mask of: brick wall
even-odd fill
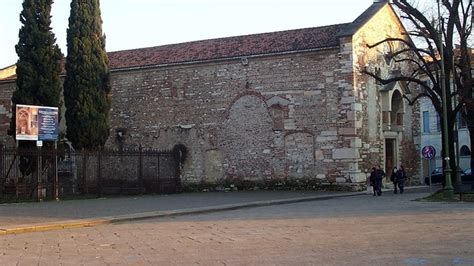
[[[189,149],[190,153],[183,170],[183,181],[194,183],[203,181],[213,183],[228,178],[259,180],[278,178],[318,178],[322,181],[350,182],[349,170],[355,153],[347,136],[354,137],[353,120],[346,118],[354,101],[341,99],[344,94],[350,98],[352,72],[341,67],[339,49],[286,55],[248,58],[248,63],[243,63],[239,60],[231,60],[223,62],[161,67],[149,69],[114,72],[112,76],[112,132],[118,128],[126,128],[125,148],[134,148],[141,144],[146,148],[161,149],[170,149],[179,142]],[[112,134],[107,146],[113,147],[119,145]]]
[[[0,82],[0,133],[1,131],[0,138],[0,142],[9,146],[13,146],[15,145],[12,137],[7,135],[7,132],[9,128],[11,117],[11,100],[12,94],[16,87],[15,80],[11,81],[4,81]]]

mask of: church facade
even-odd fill
[[[367,174],[372,166],[380,165],[388,171],[395,165],[414,163],[412,149],[416,149],[419,136],[419,116],[416,107],[412,107],[402,100],[403,95],[409,93],[409,88],[401,84],[380,85],[368,76],[360,73],[365,67],[385,75],[394,75],[404,67],[388,60],[385,55],[395,48],[388,45],[370,49],[366,46],[389,37],[403,37],[404,28],[391,6],[383,1],[376,2],[352,23],[200,41],[109,53],[112,87],[111,131],[107,146],[114,148],[130,148],[171,149],[176,145],[184,145],[189,154],[183,164],[181,176],[183,184],[209,183],[218,184],[227,180],[268,181],[274,180],[303,179],[326,183],[357,185],[366,183]],[[0,82],[1,99],[2,133],[8,126],[11,93],[15,82],[7,78]]]

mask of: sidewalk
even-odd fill
[[[280,204],[327,199],[338,197],[346,197],[367,195],[367,191],[359,192],[303,191],[239,191],[235,192],[216,192],[188,193],[168,195],[151,195],[117,198],[103,198],[83,200],[75,200],[52,202],[0,204],[0,235],[9,234],[90,226],[142,219],[201,213]],[[422,187],[413,187],[407,189],[424,188]]]

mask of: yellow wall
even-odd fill
[[[12,65],[14,66],[7,67],[3,69],[0,69],[0,80],[2,80],[15,75],[16,73],[16,65]]]

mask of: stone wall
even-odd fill
[[[379,164],[383,167],[386,162],[384,139],[395,139],[397,144],[396,151],[398,157],[395,163],[397,166],[401,164],[410,165],[417,164],[419,158],[411,155],[419,148],[415,140],[419,134],[419,119],[416,115],[419,105],[411,106],[403,99],[403,124],[400,130],[389,129],[383,128],[383,111],[391,112],[391,99],[396,89],[402,95],[410,92],[399,83],[389,89],[361,72],[365,68],[374,73],[378,73],[382,78],[390,78],[398,72],[409,73],[405,65],[397,63],[384,56],[401,48],[401,43],[397,42],[385,43],[373,48],[368,48],[367,45],[372,45],[383,40],[388,37],[401,38],[408,38],[403,34],[404,29],[397,16],[389,6],[385,6],[365,25],[352,37],[354,80],[354,97],[361,107],[361,112],[356,113],[357,124],[362,126],[356,127],[362,142],[360,152],[361,156],[360,167],[361,171],[368,173],[373,165]]]
[[[114,137],[114,130],[124,128],[126,132],[124,148],[135,148],[140,144],[147,148],[160,149],[170,149],[178,143],[186,145],[190,153],[183,170],[183,181],[191,183],[207,182],[215,183],[228,179],[262,180],[288,178],[311,178],[326,182],[352,182],[351,171],[355,170],[354,159],[359,155],[355,147],[361,143],[355,138],[353,109],[358,108],[351,96],[351,64],[341,65],[339,49],[274,56],[249,57],[246,61],[234,60],[219,62],[171,66],[116,72],[112,76],[112,133],[107,145],[115,148],[119,144]]]

